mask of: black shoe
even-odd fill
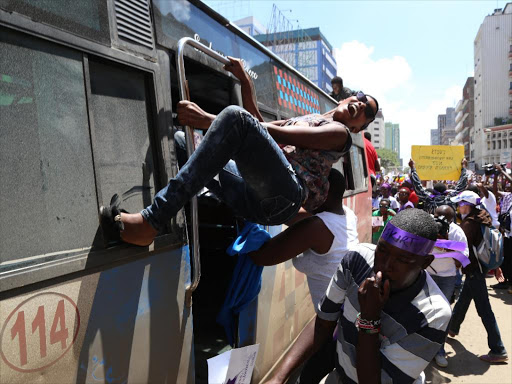
[[[508,289],[510,286],[511,285],[507,282],[502,282],[490,286],[491,288],[496,289]]]
[[[120,201],[118,194],[114,194],[111,199],[110,206],[100,206],[100,224],[102,228],[103,232],[104,241],[106,246],[111,243],[116,243],[121,242],[120,233],[124,228],[123,224],[120,220],[120,216],[121,212],[128,213],[124,210],[119,209]]]

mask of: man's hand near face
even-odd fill
[[[379,332],[375,333],[369,333],[361,328],[358,333],[358,342],[356,348],[356,367],[359,383],[380,383],[381,371],[380,349]],[[389,297],[390,291],[390,285],[389,280],[383,281],[383,276],[380,270],[374,277],[368,278],[360,285],[358,292],[358,299],[361,311],[360,315],[361,319],[372,321],[379,321],[381,317],[381,312]]]
[[[360,305],[361,317],[368,320],[373,320],[380,319],[381,311],[389,297],[390,291],[390,285],[388,280],[383,281],[382,272],[378,271],[375,277],[367,278],[361,285],[358,292],[358,300]]]

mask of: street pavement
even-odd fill
[[[480,360],[479,356],[488,353],[489,349],[487,345],[487,333],[477,313],[473,301],[470,307],[458,335],[454,338],[448,337],[445,348],[449,365],[445,368],[439,368],[433,361],[425,371],[427,384],[449,383],[456,384],[461,383],[490,384],[512,384],[512,295],[505,290],[495,290],[489,287],[497,281],[493,278],[487,278],[487,283],[491,306],[496,317],[499,327],[502,339],[509,356],[508,364],[489,364]]]

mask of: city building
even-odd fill
[[[512,2],[508,2],[503,9],[495,9],[491,15],[486,16],[479,29],[474,41],[474,127],[472,131],[470,141],[472,145],[471,151],[477,170],[481,169],[482,165],[497,157],[496,151],[499,151],[499,141],[493,139],[492,135],[499,135],[493,131],[499,128],[497,127],[512,121]],[[491,137],[488,141],[489,135],[487,128],[491,130]],[[496,150],[494,147],[493,142],[496,142]]]
[[[474,163],[472,146],[471,143],[471,135],[474,125],[474,77],[468,77],[464,86],[462,98],[458,103],[455,109],[456,116],[455,121],[456,126],[455,127],[456,136],[454,142],[451,144],[458,145],[463,145],[466,159],[472,164]]]
[[[313,82],[328,93],[332,92],[331,79],[337,74],[337,64],[334,55],[333,48],[321,32],[319,28],[308,28],[285,32],[269,33],[254,36],[253,37],[278,55],[284,60],[301,72]],[[286,43],[275,46],[276,41],[281,41]],[[303,36],[308,36],[308,41],[304,41]]]
[[[431,129],[430,134],[430,145],[439,145],[440,143],[439,133],[439,129]]]
[[[446,113],[442,115],[438,115],[439,142],[440,145],[450,145],[453,140],[454,140],[456,135],[455,130],[455,108],[446,108]]]
[[[384,118],[383,114],[382,109],[379,109],[374,121],[368,125],[367,131],[371,133],[372,137],[372,143],[375,149],[385,148],[385,127]]]
[[[267,29],[257,20],[253,16],[249,16],[232,22],[245,32],[251,36],[259,35],[267,33]]]
[[[445,114],[443,115],[438,115],[438,129],[440,133],[442,130],[446,125],[446,116]]]
[[[391,122],[385,122],[385,148],[393,151],[397,153],[398,158],[400,159],[400,131],[399,124],[394,124]]]
[[[506,163],[508,168],[511,168],[512,150],[512,124],[508,124],[486,128],[484,129],[485,139],[485,149],[486,147],[485,155],[482,160],[482,164],[502,163]]]

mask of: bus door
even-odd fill
[[[207,359],[231,349],[224,328],[216,323],[216,318],[223,304],[230,281],[238,258],[227,256],[226,249],[236,239],[238,226],[243,225],[241,220],[235,218],[230,208],[216,197],[213,193],[206,188],[192,199],[186,210],[189,234],[192,266],[190,283],[187,287],[186,304],[192,307],[194,335],[195,375],[196,383],[208,383]],[[208,112],[220,113],[226,106],[240,104],[241,97],[237,86],[227,72],[219,71],[198,61],[186,60],[186,74],[185,70],[185,47],[194,48],[223,64],[228,64],[229,60],[195,40],[191,38],[182,38],[178,43],[178,48],[176,53],[177,69],[175,76],[178,85],[179,99],[192,101]],[[194,131],[192,127],[182,127],[186,138],[187,156],[191,155],[197,145],[201,145],[201,135]],[[176,137],[177,142],[183,133],[177,132]],[[173,96],[177,92],[174,86]]]

